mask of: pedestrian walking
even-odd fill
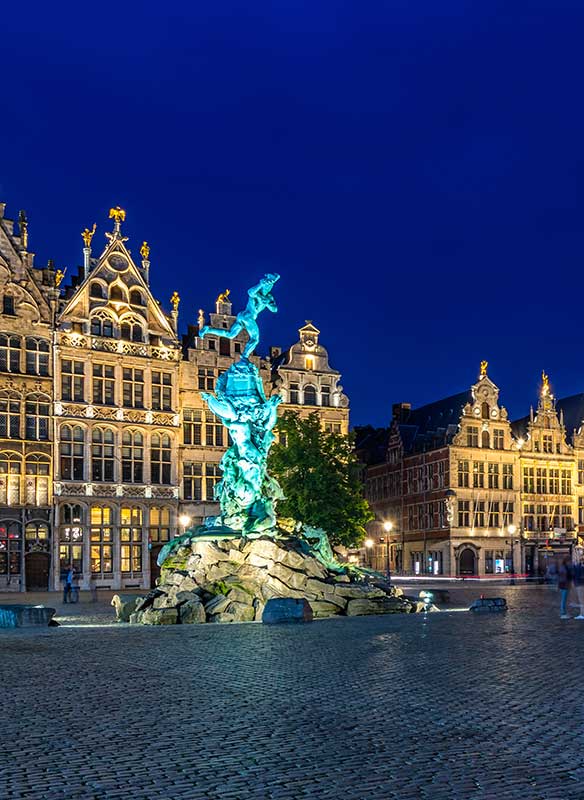
[[[575,617],[575,619],[584,620],[584,556],[581,556],[578,561],[574,566],[573,573],[573,580],[577,595],[580,611],[579,615]]]
[[[64,581],[63,599],[63,603],[70,602],[72,589],[74,574],[73,565],[69,564],[66,569]]]
[[[560,619],[570,619],[570,617],[567,613],[567,605],[568,597],[572,583],[573,577],[573,571],[568,557],[565,557],[560,566],[558,573],[558,587],[561,596],[560,609]]]

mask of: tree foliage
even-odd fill
[[[353,448],[352,437],[323,431],[317,412],[303,419],[298,414],[288,411],[278,420],[277,427],[281,441],[272,445],[268,465],[270,474],[277,478],[286,497],[278,503],[278,516],[291,517],[306,524],[324,529],[332,544],[339,544],[350,547],[359,545],[365,535],[365,524],[374,518],[367,502],[363,497],[358,464]]]

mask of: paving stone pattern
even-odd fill
[[[505,595],[510,607],[508,614],[478,616],[456,611],[439,614],[328,619],[301,626],[268,626],[249,624],[154,627],[104,624],[114,612],[103,603],[58,608],[59,629],[3,631],[0,635],[0,732],[0,797],[41,800],[181,800],[293,800],[310,797],[320,800],[559,800],[584,798],[583,714],[584,622],[559,620],[558,596],[543,586],[453,590],[451,607],[468,605],[480,592]]]

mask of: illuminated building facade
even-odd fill
[[[556,402],[544,374],[536,413],[510,424],[505,408],[499,404],[499,389],[487,375],[487,364],[483,361],[478,381],[465,392],[414,410],[407,404],[396,404],[391,425],[386,432],[362,430],[358,450],[368,463],[365,472],[365,493],[377,517],[368,528],[373,545],[369,558],[377,569],[416,575],[481,576],[518,573],[541,574],[551,560],[570,553],[584,527],[584,394]],[[573,431],[571,444],[567,439],[566,423],[567,417]],[[391,532],[384,531],[383,522],[392,522]]]
[[[150,290],[150,248],[143,242],[138,260],[133,257],[122,230],[126,212],[119,208],[110,209],[111,230],[106,232],[104,247],[94,248],[95,225],[82,231],[83,265],[65,288],[62,270],[35,268],[28,247],[28,223],[22,211],[17,225],[5,216],[2,203],[0,219],[0,590],[60,589],[66,566],[73,564],[80,588],[140,589],[152,586],[158,574],[156,560],[162,545],[186,527],[218,512],[213,490],[220,477],[219,463],[228,443],[223,425],[206,409],[200,393],[214,390],[216,377],[241,355],[247,339],[246,332],[231,340],[211,335],[201,339],[197,334],[204,321],[203,311],[181,342],[178,335],[178,293],[169,298],[171,310],[166,314]],[[303,412],[318,411],[328,429],[348,431],[348,401],[339,385],[340,375],[329,367],[327,351],[318,343],[319,330],[307,324],[301,331],[301,341],[283,354],[278,350],[278,365],[254,356],[268,396],[280,382],[288,393],[285,407]],[[214,328],[230,328],[234,319],[228,290],[219,296],[209,322]],[[295,398],[289,382],[302,388]]]

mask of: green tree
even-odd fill
[[[353,449],[352,437],[323,431],[317,412],[304,419],[294,412],[287,412],[278,420],[277,427],[282,443],[274,443],[270,451],[268,466],[270,474],[278,479],[286,498],[278,502],[278,514],[283,517],[291,517],[308,525],[321,528],[327,533],[332,544],[339,544],[350,547],[359,545],[366,533],[365,526],[374,516],[362,494],[362,487],[359,474],[360,467]]]

